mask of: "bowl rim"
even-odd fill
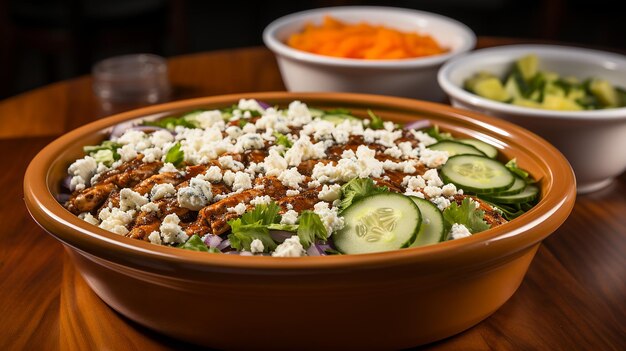
[[[533,52],[539,55],[543,54],[557,56],[569,57],[602,58],[620,62],[626,67],[626,56],[599,50],[559,45],[537,44],[514,44],[480,49],[460,55],[445,63],[438,72],[438,82],[441,87],[452,99],[456,99],[475,107],[496,112],[532,118],[546,118],[580,120],[617,120],[626,119],[626,107],[598,110],[572,111],[562,111],[542,109],[513,105],[488,99],[469,92],[452,82],[450,77],[456,70],[470,62],[480,61],[480,58],[493,57],[494,55],[509,56],[512,62],[521,54]],[[477,67],[476,71],[481,70]]]
[[[73,130],[54,140],[36,155],[27,168],[24,179],[24,196],[27,208],[35,221],[48,232],[64,243],[86,254],[112,261],[159,271],[171,271],[166,264],[202,271],[207,269],[256,271],[291,272],[377,268],[436,261],[445,262],[451,259],[450,251],[460,256],[464,252],[474,256],[489,250],[497,250],[505,245],[515,245],[517,252],[537,243],[559,227],[572,210],[576,195],[574,174],[568,162],[562,154],[545,140],[529,131],[505,121],[440,104],[403,98],[365,94],[343,93],[306,93],[267,92],[223,95],[177,101],[133,110],[95,121]],[[367,254],[314,257],[282,258],[260,256],[216,255],[162,246],[121,236],[89,224],[68,211],[56,200],[47,185],[51,166],[60,161],[57,155],[75,144],[75,140],[86,135],[98,133],[124,121],[184,109],[236,101],[241,98],[268,100],[322,100],[329,103],[371,104],[375,100],[377,105],[389,108],[418,109],[453,118],[491,133],[500,133],[504,139],[511,133],[522,137],[548,158],[543,162],[551,177],[551,182],[542,199],[535,207],[514,221],[470,237],[422,247]],[[558,215],[559,221],[545,222],[548,218]],[[554,182],[556,173],[560,182]]]
[[[342,67],[352,67],[386,69],[400,69],[426,67],[440,64],[451,58],[474,48],[477,40],[474,32],[466,25],[454,19],[441,15],[429,12],[404,8],[381,6],[337,6],[312,9],[289,14],[276,19],[263,29],[262,37],[266,46],[275,53],[296,60],[315,64]],[[326,14],[341,13],[351,13],[355,11],[369,11],[378,13],[383,12],[393,15],[397,14],[410,15],[447,22],[451,26],[456,27],[459,35],[463,37],[463,41],[459,47],[446,53],[415,58],[402,59],[372,60],[333,57],[311,53],[292,48],[276,38],[276,32],[286,25],[299,22],[304,22],[311,17],[315,17]]]

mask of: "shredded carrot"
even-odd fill
[[[348,24],[340,21],[330,16],[326,16],[319,27],[308,22],[301,33],[292,34],[286,43],[293,48],[317,54],[345,58],[368,59],[401,59],[419,57],[439,54],[449,51],[441,47],[431,36],[410,32],[404,32],[380,25],[371,25],[367,23]]]

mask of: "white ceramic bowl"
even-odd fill
[[[273,21],[263,32],[263,39],[268,48],[275,53],[284,83],[289,91],[336,91],[369,93],[407,97],[438,101],[446,97],[437,84],[437,71],[444,62],[473,48],[476,41],[474,33],[466,26],[450,18],[430,13],[408,9],[385,7],[350,6],[315,9],[292,14]],[[291,34],[300,32],[306,23],[320,24],[326,15],[330,15],[342,21],[350,23],[364,22],[381,25],[404,31],[410,31],[431,35],[440,45],[451,50],[445,54],[409,59],[387,60],[374,60],[339,58],[314,54],[292,48],[284,43]]]
[[[488,71],[501,76],[506,74],[515,60],[526,54],[534,53],[539,57],[540,69],[556,72],[562,75],[583,78],[594,77],[606,79],[618,86],[626,87],[626,56],[594,50],[570,47],[549,45],[512,45],[479,50],[452,60],[444,65],[439,72],[438,79],[440,85],[449,96],[453,106],[472,110],[502,118],[522,126],[539,134],[555,145],[568,159],[576,175],[578,193],[585,193],[597,190],[606,186],[617,176],[626,170],[626,108],[621,108],[587,111],[556,111],[517,106],[486,99],[462,89],[463,81],[479,71]]]

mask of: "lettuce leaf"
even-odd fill
[[[121,156],[116,151],[124,145],[110,140],[104,140],[100,145],[84,146],[83,151],[90,156],[94,157],[95,160],[104,164],[107,166],[111,166],[112,163],[120,159]]]
[[[176,126],[182,126],[186,128],[196,128],[197,126],[187,118],[190,116],[193,116],[204,111],[198,109],[198,111],[194,111],[179,117],[168,117],[154,121],[143,121],[143,126],[154,126],[171,130],[174,130]]]
[[[184,153],[181,149],[180,151],[181,146],[180,142],[177,142],[167,151],[164,162],[169,163],[171,163],[175,166],[179,166],[184,160]]]
[[[297,232],[299,238],[301,243],[305,249],[310,247],[316,240],[320,240],[325,241],[328,234],[326,229],[319,216],[315,213],[311,211],[307,210],[302,212],[299,217],[299,222]]]
[[[281,145],[288,149],[292,147],[293,143],[286,135],[276,132],[274,132],[273,135],[276,139],[275,144],[277,145]]]
[[[198,235],[194,234],[183,244],[179,245],[178,247],[183,249],[195,251],[209,252],[209,248],[206,245]]]
[[[456,202],[452,202],[450,206],[443,211],[444,224],[448,233],[453,224],[457,223],[463,225],[473,234],[489,229],[491,226],[484,221],[484,211],[476,208],[476,202],[471,200],[468,196],[462,200],[460,207]]]

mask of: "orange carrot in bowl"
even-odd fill
[[[296,49],[322,55],[345,58],[368,59],[405,59],[439,54],[449,51],[441,47],[431,36],[410,32],[404,32],[381,25],[373,25],[363,22],[355,24],[348,24],[340,21],[330,16],[326,16],[321,25],[317,26],[311,23],[307,23],[301,32],[292,34],[287,40],[287,44]]]

